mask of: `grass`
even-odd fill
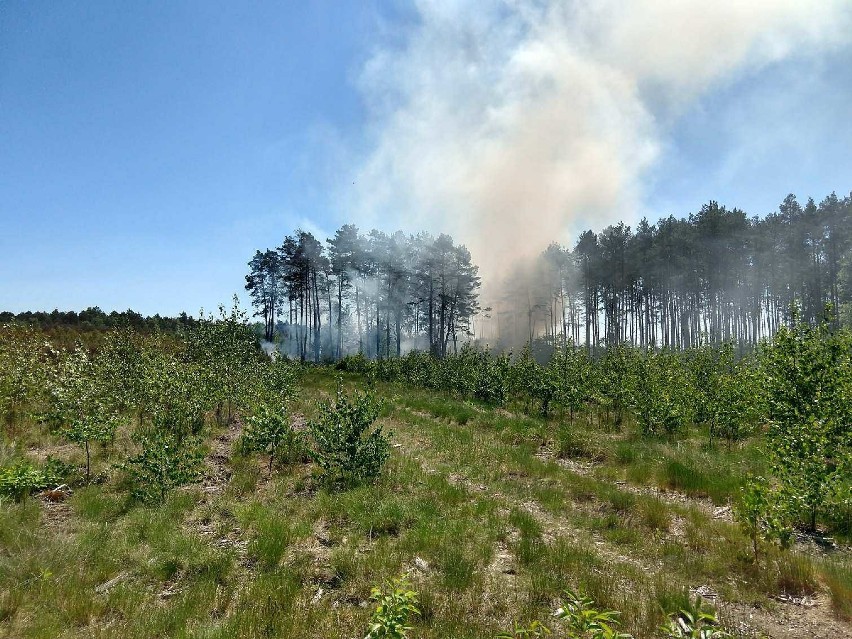
[[[230,455],[227,482],[210,492],[194,486],[172,492],[164,504],[151,508],[130,501],[113,466],[121,447],[98,451],[97,466],[105,481],[76,489],[56,520],[39,499],[0,503],[0,636],[27,638],[62,637],[357,637],[366,633],[370,587],[407,572],[420,596],[422,615],[413,621],[412,638],[490,639],[514,622],[546,621],[566,588],[583,590],[603,608],[622,611],[623,629],[639,637],[653,637],[667,610],[682,604],[684,589],[707,584],[736,604],[769,606],[773,595],[827,592],[837,619],[851,618],[852,569],[845,555],[817,559],[798,553],[778,553],[754,565],[747,540],[732,523],[714,518],[711,503],[726,504],[748,472],[761,472],[759,452],[751,441],[740,447],[711,449],[698,429],[675,441],[637,438],[628,424],[618,431],[577,417],[569,428],[561,416],[546,418],[521,414],[519,405],[497,410],[447,395],[376,382],[374,391],[386,401],[380,422],[393,436],[394,448],[385,472],[376,484],[333,493],[319,486],[308,463],[283,464],[269,474],[261,457]],[[311,419],[317,399],[334,393],[337,375],[318,368],[305,374],[294,409]],[[48,432],[22,434],[25,448],[7,435],[0,445],[0,455],[21,457],[32,447],[46,449],[58,443]],[[364,388],[359,376],[344,375],[346,389]]]
[[[822,576],[829,590],[832,607],[838,618],[852,622],[852,562],[848,558],[843,562],[825,562],[821,568]]]
[[[785,553],[778,558],[776,565],[778,572],[778,590],[787,595],[795,596],[814,595],[819,589],[815,565],[809,556],[789,553]]]

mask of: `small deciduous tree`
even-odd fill
[[[748,482],[742,489],[739,501],[734,504],[734,517],[751,541],[755,561],[757,561],[760,541],[776,543],[785,548],[789,546],[792,536],[792,531],[788,523],[789,516],[784,505],[784,501],[775,489],[769,486],[765,479],[758,477]]]
[[[84,449],[86,457],[86,483],[89,483],[91,475],[91,454],[90,449],[93,442],[105,444],[113,440],[118,422],[116,417],[108,414],[103,410],[94,415],[83,415],[73,420],[62,432],[67,439],[78,444]]]
[[[202,316],[189,334],[187,354],[196,367],[196,382],[204,388],[208,401],[215,403],[217,416],[221,420],[223,410],[227,410],[226,419],[230,423],[236,409],[244,408],[255,400],[258,390],[261,366],[264,356],[247,316],[240,308],[238,299],[235,295],[229,312],[220,304],[218,319]]]
[[[256,414],[248,418],[248,423],[241,439],[241,447],[244,453],[260,452],[269,455],[269,469],[271,472],[274,461],[283,457],[291,458],[299,453],[302,446],[301,437],[293,429],[289,419],[283,411],[276,411],[264,405],[258,410]]]
[[[314,444],[308,453],[323,471],[325,481],[331,485],[347,486],[364,481],[371,481],[378,477],[389,454],[390,444],[381,427],[371,428],[381,408],[371,394],[356,395],[353,399],[346,397],[339,383],[335,402],[321,403],[319,418],[308,423]]]
[[[741,365],[728,372],[721,372],[709,382],[711,389],[707,395],[713,399],[705,409],[709,425],[710,438],[719,437],[725,440],[729,448],[733,443],[742,439],[755,429],[761,414],[760,391],[755,371],[746,365]]]
[[[86,455],[86,483],[91,479],[91,446],[92,442],[107,443],[113,439],[119,420],[117,412],[110,400],[107,386],[97,364],[79,344],[71,353],[55,354],[59,359],[59,364],[48,384],[49,401],[46,418],[62,436],[82,447]]]
[[[370,621],[370,630],[364,639],[405,639],[412,628],[406,624],[412,615],[419,615],[421,611],[417,608],[418,600],[418,594],[411,589],[406,579],[402,577],[394,580],[390,583],[385,591],[377,587],[373,587],[371,591],[371,599],[377,604]]]
[[[814,328],[798,318],[798,310],[794,306],[792,326],[779,329],[772,345],[764,351],[765,384],[770,426],[768,437],[773,461],[773,468],[797,510],[806,514],[811,530],[815,529],[818,514],[832,498],[849,486],[849,479],[852,475],[852,404],[849,399],[852,388],[852,337],[845,331],[833,332],[827,321]]]
[[[134,438],[141,446],[140,453],[128,459],[125,467],[133,480],[133,495],[143,501],[151,502],[162,501],[170,489],[193,481],[198,477],[203,456],[200,446],[200,440],[195,437],[185,437],[180,439],[167,430],[155,429],[149,432],[137,434]]]
[[[681,429],[689,420],[688,406],[684,400],[683,376],[679,370],[677,359],[672,353],[665,352],[658,354],[649,351],[640,363],[632,394],[632,405],[636,419],[644,435],[655,434],[672,435]]]

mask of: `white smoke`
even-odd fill
[[[370,110],[375,147],[360,168],[356,183],[360,222],[448,232],[469,246],[487,281],[503,275],[518,260],[536,255],[551,241],[566,241],[568,231],[579,224],[597,226],[621,219],[633,220],[641,208],[643,176],[659,155],[670,119],[709,88],[775,61],[837,45],[852,34],[849,0],[714,0],[601,0],[582,2],[528,0],[416,1],[417,21],[409,26],[389,25],[394,35],[378,46],[358,80]]]

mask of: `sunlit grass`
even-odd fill
[[[38,498],[0,504],[0,637],[357,637],[366,634],[370,587],[407,572],[420,595],[422,615],[414,620],[413,638],[490,638],[516,621],[548,620],[565,588],[581,589],[605,608],[622,611],[623,629],[639,637],[652,637],[665,611],[683,603],[683,589],[705,583],[733,602],[767,604],[769,596],[826,593],[838,618],[852,618],[848,603],[852,589],[848,560],[775,552],[754,564],[748,541],[732,522],[714,517],[713,504],[726,505],[748,473],[762,471],[759,453],[751,442],[731,449],[710,446],[699,428],[676,440],[639,438],[628,423],[616,431],[579,416],[568,426],[566,416],[524,415],[522,405],[496,409],[449,395],[376,382],[373,390],[386,402],[380,421],[395,445],[384,473],[375,484],[334,492],[317,483],[310,463],[282,464],[269,474],[262,459],[232,453],[223,484],[206,493],[197,485],[174,491],[162,505],[144,506],[129,500],[116,470],[100,484],[76,488],[59,521],[47,520],[45,505]],[[302,420],[315,416],[317,399],[335,392],[337,374],[314,368],[303,375],[302,391],[292,407]],[[104,470],[120,459],[120,450],[104,450],[97,462]],[[347,390],[365,388],[358,376],[342,375]],[[42,432],[31,441],[45,443],[51,438]]]

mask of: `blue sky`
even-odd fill
[[[475,115],[483,103],[468,101],[473,91],[442,82],[411,71],[421,68],[417,41],[433,62],[442,58],[429,47],[512,47],[513,38],[529,38],[530,25],[506,30],[506,41],[480,42],[473,26],[454,39],[434,36],[451,27],[418,4],[359,2],[69,2],[7,0],[0,5],[0,271],[0,309],[13,311],[100,308],[167,314],[212,309],[242,290],[246,264],[255,249],[275,246],[298,225],[325,234],[348,220],[391,228],[412,223],[456,233],[475,244],[470,228],[442,228],[442,219],[425,210],[408,215],[409,197],[424,174],[442,195],[435,207],[458,194],[441,181],[456,175],[451,162],[435,177],[417,165],[418,154],[440,156],[447,146],[432,146],[429,137],[443,137],[428,126],[425,140],[411,137],[405,162],[392,146],[402,126],[423,117],[427,82],[439,82],[436,99]],[[852,130],[849,122],[852,87],[852,47],[842,40],[817,52],[787,54],[753,65],[738,62],[691,91],[689,99],[637,97],[649,143],[657,149],[628,179],[629,222],[646,215],[687,214],[711,198],[758,215],[773,209],[788,191],[820,199],[833,189],[842,195],[852,189]],[[581,206],[558,228],[599,226],[625,212],[617,206],[604,217],[583,214]],[[383,178],[390,157],[395,177]],[[464,67],[477,86],[476,67]],[[489,18],[507,24],[501,10]],[[505,60],[489,69],[499,75]],[[480,174],[466,164],[463,174]],[[495,22],[481,27],[492,34]]]
[[[818,202],[833,190],[841,197],[852,192],[852,124],[852,49],[847,46],[830,55],[775,64],[710,93],[677,119],[670,131],[665,151],[649,182],[649,209],[665,214],[680,214],[697,209],[701,203],[713,199],[761,216],[775,209],[787,193],[795,193],[803,203],[811,196]]]

